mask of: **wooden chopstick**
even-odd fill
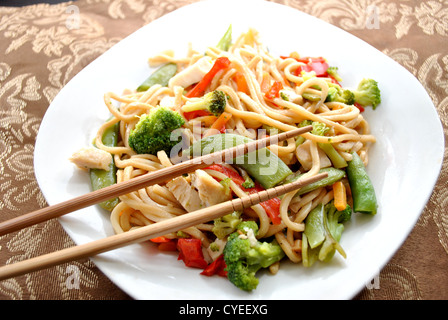
[[[13,264],[0,267],[0,281],[28,273],[40,270],[64,263],[89,257],[128,245],[145,241],[160,236],[213,220],[214,219],[234,211],[239,211],[275,197],[291,192],[309,184],[320,180],[327,177],[327,173],[323,173],[307,178],[303,178],[291,183],[279,186],[240,198],[235,199],[203,209],[165,220],[130,231],[115,235],[88,243],[65,249],[19,262]]]
[[[32,225],[46,221],[103,201],[114,198],[151,185],[164,182],[185,173],[189,173],[199,169],[204,168],[214,163],[221,163],[255,150],[271,145],[269,144],[280,142],[312,130],[312,126],[307,126],[276,135],[257,140],[241,145],[185,161],[172,166],[148,173],[139,177],[91,192],[60,203],[37,210],[17,217],[0,223],[0,236],[13,232]]]

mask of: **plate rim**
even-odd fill
[[[69,89],[69,84],[82,76],[84,72],[89,66],[93,66],[105,55],[113,54],[114,48],[124,41],[130,41],[129,39],[136,37],[146,28],[151,28],[155,24],[161,23],[175,14],[179,14],[188,9],[189,10],[197,6],[206,6],[219,0],[204,0],[181,7],[155,20],[132,33],[119,42],[93,61],[70,80],[60,91],[50,105],[47,111],[51,108],[53,104],[64,91]],[[311,15],[294,8],[281,4],[260,0],[243,1],[245,2],[262,3],[268,6],[283,7],[287,10],[293,10],[308,17],[326,25],[328,27],[334,28],[361,42],[380,53],[386,58],[390,59],[396,66],[401,68],[421,86],[423,87],[416,77],[401,65],[365,41],[342,29]],[[438,173],[434,178],[432,184],[432,188],[427,197],[425,203],[417,216],[409,229],[403,239],[393,252],[391,252],[382,264],[381,269],[382,269],[402,245],[409,235],[423,211],[424,207],[431,196],[440,174],[443,162],[445,141],[442,125],[436,109],[426,90],[424,90],[433,107],[433,111],[439,121],[442,141],[440,165],[436,170]],[[100,266],[101,264],[96,257],[92,259],[101,271],[107,275],[115,284],[132,297],[138,299],[142,297],[134,295],[127,287],[113,280],[114,277],[109,272],[105,271]],[[44,196],[47,201],[48,197],[43,190],[41,185],[42,177],[38,177],[40,171],[36,169],[36,156],[33,160],[36,174],[36,178]],[[351,294],[347,293],[344,298],[353,298],[361,289],[363,284],[358,284],[357,286],[353,286]],[[39,129],[35,144],[35,155],[38,151],[38,145],[40,144],[41,130]],[[60,221],[64,229],[70,236],[73,240],[71,233],[67,228],[66,224]],[[46,112],[42,120],[41,127],[44,123],[48,112]],[[226,3],[232,3],[238,1],[226,1]],[[250,297],[245,297],[249,299]]]

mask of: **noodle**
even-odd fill
[[[351,152],[357,152],[367,165],[370,145],[375,142],[375,137],[371,135],[368,123],[356,106],[335,102],[326,102],[331,79],[327,77],[317,77],[305,78],[295,71],[305,64],[291,57],[279,58],[268,52],[262,44],[256,31],[252,30],[253,42],[248,41],[242,34],[226,53],[217,48],[210,48],[205,52],[212,60],[225,55],[231,62],[230,67],[217,73],[208,87],[207,91],[222,90],[227,96],[226,112],[232,115],[226,126],[227,131],[253,139],[263,137],[259,129],[267,128],[288,131],[296,128],[304,120],[324,123],[331,131],[325,136],[307,133],[301,136],[310,143],[309,154],[311,161],[309,171],[302,167],[296,152],[299,147],[293,138],[279,145],[269,146],[270,150],[297,172],[309,176],[315,175],[323,166],[318,144],[330,142],[345,160],[351,160]],[[129,147],[128,139],[140,116],[163,104],[182,114],[182,105],[197,98],[188,98],[183,94],[187,88],[176,86],[164,87],[156,84],[145,92],[126,92],[122,95],[109,92],[104,95],[104,102],[113,117],[98,129],[95,140],[95,146],[112,154],[117,168],[117,182],[125,181],[174,164],[167,153],[161,150],[157,155],[139,154]],[[274,236],[290,261],[296,263],[302,260],[301,246],[306,217],[317,205],[329,203],[333,198],[332,189],[323,187],[300,196],[293,191],[281,197],[280,210],[281,224],[274,225],[264,207],[259,204],[245,211],[242,218],[256,221],[259,226],[258,239]],[[120,233],[188,213],[165,182],[118,197],[120,201],[112,211],[110,218],[115,233]],[[199,140],[217,118],[212,116],[202,116],[185,122],[182,130],[189,144]],[[166,51],[149,59],[150,65],[159,65],[171,62],[177,64],[179,71],[190,67],[203,56],[190,49],[188,55],[180,59],[174,58],[174,52]],[[175,233],[166,235],[166,239],[174,239],[185,235],[202,240],[202,244],[206,249],[214,240],[212,221],[182,230],[182,235]],[[280,96],[270,99],[266,99],[265,79],[278,82],[293,95],[295,99],[285,99]],[[105,146],[102,141],[103,132],[112,125],[120,122],[119,142],[116,147]],[[243,197],[247,193],[236,182],[230,181],[229,186],[234,197]],[[242,74],[247,85],[247,92],[239,91],[234,78],[237,73]],[[228,178],[224,173],[209,168],[203,170],[219,182]],[[315,102],[304,99],[305,92],[317,96]],[[184,178],[190,183],[194,177],[192,173]],[[277,263],[271,270],[278,270]]]

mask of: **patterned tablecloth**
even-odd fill
[[[51,101],[67,82],[94,59],[132,32],[169,12],[195,1],[153,0],[81,0],[54,5],[42,4],[21,7],[0,7],[0,199],[1,221],[44,207],[46,203],[34,176],[33,155],[35,140],[42,119]],[[448,2],[444,0],[417,1],[349,0],[280,0],[277,1],[322,19],[343,29],[366,41],[407,68],[425,87],[438,111],[446,137],[448,132]],[[448,299],[448,188],[448,161],[445,157],[440,177],[426,207],[410,235],[372,284],[357,295],[355,299]],[[79,289],[68,284],[67,264],[0,282],[0,300],[57,299],[130,299],[128,295],[120,290],[86,258],[74,263],[81,272]],[[0,237],[0,264],[8,264],[74,245],[56,219],[17,232]],[[78,14],[82,22],[78,28],[68,29],[67,23],[74,13]]]

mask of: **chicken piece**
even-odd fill
[[[280,90],[280,96],[284,99],[297,104],[302,104],[303,102],[303,97],[295,92],[294,90],[287,88]]]
[[[213,65],[211,57],[208,56],[201,58],[193,64],[181,71],[170,79],[169,83],[169,87],[172,88],[175,86],[180,86],[185,88],[191,85],[200,81],[211,69]]]
[[[207,254],[210,258],[213,261],[217,259],[223,252],[224,249],[227,242],[226,240],[217,238],[216,237],[215,241],[210,244],[206,249]]]
[[[166,185],[169,190],[184,208],[189,212],[198,210],[202,208],[201,200],[199,194],[197,190],[193,188],[185,178],[180,176],[172,180],[167,183]]]
[[[109,152],[93,147],[83,148],[73,154],[69,159],[72,162],[77,166],[82,169],[102,169],[108,171],[110,170],[110,164],[112,160],[112,156]]]
[[[198,191],[198,193],[203,205],[207,207],[230,200],[232,197],[232,195],[224,186],[203,170],[196,170],[192,178],[192,184]]]
[[[298,160],[305,170],[310,170],[312,166],[312,158],[310,149],[311,145],[311,141],[307,140],[296,148],[296,152],[295,153]],[[320,162],[320,168],[330,167],[332,164],[330,160],[327,156],[324,151],[319,148],[318,147],[318,151]]]
[[[159,105],[161,107],[165,107],[167,108],[174,109],[175,105],[175,97],[169,96],[167,96],[169,95],[165,96],[160,100]]]

